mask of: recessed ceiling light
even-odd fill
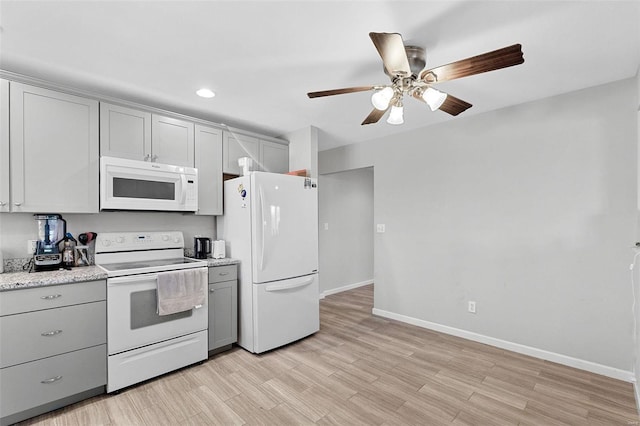
[[[201,88],[203,89],[200,89],[195,93],[199,96],[205,98],[211,98],[215,96],[215,93],[209,89],[205,88]]]

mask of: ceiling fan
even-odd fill
[[[376,86],[363,86],[312,92],[307,93],[309,98],[313,98],[373,90],[372,101],[374,108],[361,124],[364,125],[378,122],[390,107],[391,109],[387,122],[391,124],[403,124],[403,96],[407,95],[426,103],[433,112],[438,109],[454,116],[458,115],[472,106],[470,103],[433,88],[435,84],[516,65],[524,63],[524,59],[520,43],[430,69],[425,68],[425,49],[417,46],[405,46],[400,33],[378,33],[372,32],[368,34],[382,59],[385,73],[391,78],[391,84]]]

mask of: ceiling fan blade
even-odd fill
[[[459,114],[472,107],[472,104],[460,99],[455,97],[451,95],[447,95],[447,97],[444,102],[438,109],[449,114],[453,116],[457,116]]]
[[[523,54],[519,43],[514,45],[461,60],[445,65],[430,69],[421,71],[419,78],[429,84],[439,82],[447,81],[495,70],[521,64],[524,62]]]
[[[466,110],[472,106],[472,104],[455,97],[447,93],[447,97],[443,103],[438,109],[451,115],[456,116]],[[413,97],[421,102],[426,103],[426,102],[423,98],[418,91],[413,92]]]
[[[308,97],[312,98],[337,95],[341,94],[345,94],[365,91],[374,90],[375,86],[362,86],[360,87],[356,87],[337,89],[321,91],[307,93]]]
[[[411,75],[411,70],[402,37],[399,33],[380,33],[370,32],[369,35],[382,59],[385,68],[388,75],[392,77],[405,77]]]
[[[372,111],[365,119],[361,124],[362,125],[377,123],[382,117],[386,112],[388,108],[384,110],[379,110],[374,108]]]

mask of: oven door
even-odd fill
[[[169,315],[161,316],[157,314],[157,300],[156,296],[157,280],[157,273],[145,274],[111,278],[107,279],[108,345],[108,354],[112,355],[125,351],[207,329],[208,323],[207,305],[187,311]]]

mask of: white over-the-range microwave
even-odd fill
[[[198,207],[198,184],[197,169],[193,168],[135,160],[103,156],[100,160],[100,210],[140,210],[163,211],[179,211],[196,212]]]

